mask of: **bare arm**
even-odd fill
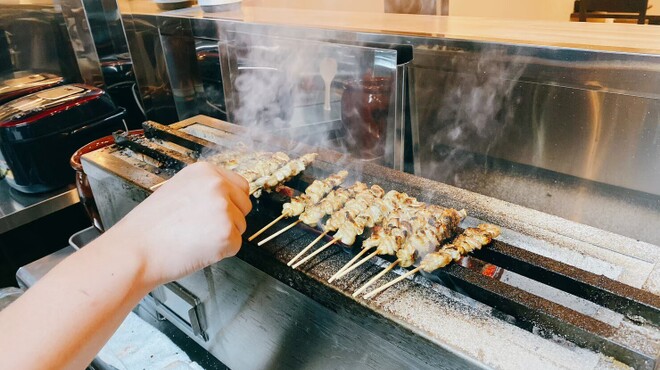
[[[247,183],[236,175],[216,169],[207,164],[196,164],[185,169],[140,205],[115,226],[80,251],[63,261],[16,301],[0,313],[0,368],[14,369],[61,368],[83,369],[88,364],[142,297],[158,285],[178,278],[236,253],[242,244],[240,235],[245,229],[245,216],[250,210],[251,206],[247,193]]]

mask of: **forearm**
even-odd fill
[[[109,235],[105,235],[62,262],[19,299],[0,313],[0,357],[7,368],[17,369],[44,368],[85,368],[130,311],[153,286],[144,279],[145,264],[141,256],[128,246],[112,245],[112,240],[120,240]]]
[[[145,294],[159,284],[179,278],[236,253],[241,245],[241,234],[245,229],[245,216],[251,209],[247,182],[240,176],[201,162],[186,167],[99,238],[58,265],[20,298],[0,313],[0,369],[83,368],[89,363],[129,312]]]

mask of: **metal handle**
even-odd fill
[[[176,324],[182,324],[188,327],[194,335],[206,341],[210,340],[206,332],[207,326],[202,301],[190,291],[177,282],[171,282],[162,286],[162,290],[152,292],[152,295],[156,300],[159,306],[166,311],[160,313]]]

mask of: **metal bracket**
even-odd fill
[[[203,304],[201,300],[191,292],[180,284],[176,282],[171,282],[160,287],[152,293],[152,297],[156,300],[158,306],[164,309],[163,315],[175,324],[180,324],[184,325],[190,329],[194,335],[208,342],[209,337],[206,331],[207,326]]]

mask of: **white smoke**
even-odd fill
[[[254,145],[256,150],[263,150],[258,143],[269,143],[275,135],[312,147],[330,149],[343,155],[337,164],[350,169],[359,178],[362,171],[362,162],[351,157],[346,145],[352,145],[350,136],[344,134],[341,123],[341,99],[345,82],[361,78],[366,74],[374,74],[376,57],[371,54],[371,66],[366,57],[359,54],[365,51],[346,52],[346,46],[333,46],[327,43],[283,37],[279,35],[263,35],[236,33],[230,35],[226,49],[232,64],[229,68],[233,85],[233,93],[228,104],[231,121],[248,128],[249,136],[246,140],[249,145]],[[333,59],[339,66],[331,86],[331,111],[324,111],[323,106],[325,87],[320,71],[321,62],[326,58]],[[287,148],[295,153],[298,148]]]
[[[433,158],[426,158],[424,173],[431,174],[437,179],[449,181],[457,186],[462,186],[461,168],[474,163],[474,158],[468,153],[476,149],[484,155],[488,154],[506,132],[508,127],[513,121],[513,113],[519,100],[512,93],[524,69],[521,56],[506,54],[500,50],[486,50],[480,52],[472,63],[456,62],[467,59],[466,53],[458,53],[452,63],[464,63],[440,78],[443,83],[439,87],[436,82],[424,90],[435,102],[436,106],[433,111],[435,115],[424,121],[419,123],[420,138],[428,138],[422,145],[432,144]]]

